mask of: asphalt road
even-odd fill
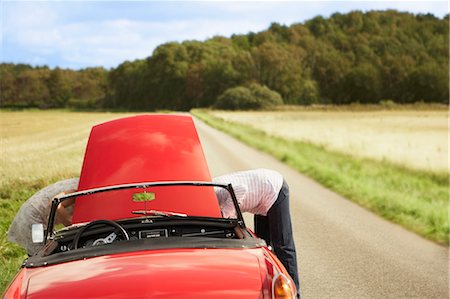
[[[316,183],[266,154],[261,153],[206,125],[197,120],[196,124],[212,176],[219,175],[234,171],[264,167],[276,170],[283,174],[290,186],[291,211],[300,275],[301,291],[303,299],[312,298],[449,298],[448,272],[449,274],[448,247],[437,245],[379,217]],[[248,225],[252,228],[251,217],[246,217]]]

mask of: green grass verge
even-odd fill
[[[385,218],[401,225],[410,230],[415,232],[424,237],[442,244],[449,244],[448,204],[449,194],[449,177],[445,174],[436,174],[407,169],[385,162],[357,158],[334,151],[326,150],[324,147],[305,142],[293,141],[269,135],[262,131],[248,126],[227,121],[209,114],[207,110],[194,109],[191,113],[206,123],[233,136],[239,140],[257,149],[270,154],[290,166],[336,192]]]

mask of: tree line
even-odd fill
[[[0,105],[3,107],[23,107],[56,108],[68,107],[77,108],[91,108],[98,107],[106,96],[106,92],[108,88],[108,71],[103,68],[89,68],[78,71],[58,68],[50,69],[46,66],[42,67],[33,67],[29,65],[21,64],[14,64],[2,63],[0,66]]]
[[[319,104],[376,103],[388,100],[398,103],[428,102],[449,103],[449,16],[440,19],[430,14],[413,14],[390,10],[365,12],[355,11],[345,14],[336,13],[327,18],[319,16],[305,22],[287,26],[274,23],[265,31],[232,36],[228,38],[217,36],[202,42],[198,41],[171,42],[159,45],[147,59],[127,61],[112,69],[92,68],[73,70],[4,63],[0,65],[1,87],[1,106],[54,108],[59,107],[153,110],[157,109],[188,110],[195,107],[212,107],[227,90],[258,85],[280,95],[285,104],[300,105]]]

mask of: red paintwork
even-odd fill
[[[24,285],[28,282],[27,299],[40,298],[106,298],[110,299],[151,298],[270,298],[270,286],[273,276],[273,258],[266,250],[257,249],[186,249],[160,250],[137,252],[99,257],[33,269],[24,269]]]
[[[211,181],[206,161],[192,118],[184,115],[142,115],[107,122],[93,127],[88,141],[78,189],[82,190],[113,185],[142,182],[171,181]],[[185,187],[161,187],[146,190],[156,193],[156,199],[147,204],[147,209],[162,210],[183,213],[194,216],[221,217],[219,206],[212,188],[199,188],[191,187],[187,193]],[[131,214],[132,210],[144,210],[144,203],[132,202],[131,197],[133,192],[142,192],[142,189],[110,192],[77,198],[73,218],[73,223],[87,222],[98,219],[108,219],[112,220],[141,216]]]
[[[13,280],[7,288],[2,298],[9,299],[18,299],[25,298],[26,296],[26,291],[27,281],[26,279],[24,284],[24,277],[26,277],[27,273],[26,269],[21,269],[17,274]]]

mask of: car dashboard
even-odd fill
[[[225,219],[215,220],[215,221],[200,219],[147,219],[139,220],[118,221],[128,234],[128,237],[113,227],[105,225],[99,225],[94,228],[85,231],[78,241],[78,248],[102,245],[124,241],[132,241],[145,239],[180,238],[188,238],[197,237],[223,239],[239,239],[252,236],[247,232],[238,226],[237,221]],[[76,234],[79,233],[80,227],[64,230],[56,234],[54,239],[58,245],[54,249],[53,253],[70,251],[76,248],[75,244]]]
[[[264,240],[256,237],[236,219],[206,218],[198,217],[176,218],[170,218],[121,220],[116,222],[128,233],[126,237],[114,228],[107,225],[101,224],[85,231],[77,238],[83,228],[90,224],[77,225],[65,228],[57,232],[37,254],[24,261],[22,267],[34,268],[95,257],[140,251],[155,250],[188,249],[200,249],[217,248],[242,250],[248,248],[254,248],[267,246]]]

